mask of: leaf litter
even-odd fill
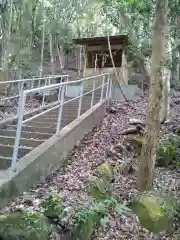
[[[109,108],[113,108],[113,111],[107,111],[106,115],[99,126],[94,128],[91,133],[85,135],[83,139],[78,146],[76,146],[68,158],[67,165],[58,170],[57,172],[49,176],[46,180],[41,182],[28,192],[24,192],[21,196],[17,198],[8,206],[2,212],[12,212],[22,210],[30,210],[39,211],[39,205],[42,198],[49,192],[53,190],[57,190],[59,191],[68,211],[72,211],[73,207],[86,203],[91,203],[92,199],[89,195],[87,189],[88,182],[91,180],[95,167],[109,159],[107,153],[111,146],[116,144],[122,141],[124,137],[120,133],[128,127],[129,120],[133,118],[144,120],[146,115],[148,97],[145,93],[141,98],[135,101],[121,102],[113,101]],[[180,224],[176,219],[170,233],[152,234],[145,230],[140,224],[136,216],[129,213],[124,213],[116,219],[111,218],[108,225],[106,228],[100,227],[96,232],[94,238],[96,240],[126,239],[131,240],[145,239],[150,240],[177,239],[176,234],[180,233]],[[154,182],[154,190],[163,191],[180,198],[180,171],[177,169],[163,168],[156,168]],[[119,174],[115,179],[113,186],[114,192],[120,203],[126,203],[139,193],[136,187],[136,174],[130,174],[129,176],[125,177]],[[165,137],[172,134],[175,128],[180,127],[180,116],[179,105],[180,93],[172,90],[171,93],[171,106],[170,111],[171,121],[163,125],[161,129]]]

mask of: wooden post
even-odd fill
[[[123,49],[122,56],[122,76],[124,80],[124,82],[127,86],[128,84],[128,71],[127,60],[126,55]]]

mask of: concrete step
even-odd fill
[[[58,117],[54,118],[50,116],[46,117],[41,116],[39,117],[38,117],[34,119],[33,120],[26,123],[28,126],[28,124],[34,126],[36,126],[36,123],[40,122],[41,123],[42,122],[48,125],[48,126],[52,124],[55,124],[57,122],[57,118]]]
[[[49,126],[47,124],[46,127],[44,123],[40,124],[42,125],[40,127],[38,123],[35,124],[37,125],[32,126],[29,124],[30,125],[26,125],[22,127],[22,131],[28,132],[32,132],[47,133],[55,133],[56,129],[56,127],[55,129],[56,125],[52,126],[47,127]],[[10,127],[13,131],[13,129],[16,130],[17,126],[15,125],[10,125]]]
[[[47,121],[49,122],[44,121],[43,117],[42,119],[34,119],[34,120],[27,123],[26,124],[27,128],[29,126],[34,127],[38,127],[43,128],[44,126],[44,130],[46,128],[51,129],[56,128],[57,124],[57,118],[56,120],[54,119],[53,118],[51,122]]]
[[[36,127],[39,127],[40,132],[41,130],[43,131],[44,129],[44,132],[47,127],[48,131],[47,133],[49,133],[49,130],[52,129],[56,128],[57,126],[57,118],[53,118],[49,119],[51,118],[46,119],[42,118],[41,119],[37,118],[38,119],[34,119],[34,120],[27,123],[26,124],[24,127],[26,126],[29,127],[33,127],[37,128],[37,132],[38,132],[38,128]],[[62,116],[62,123],[66,123],[65,124],[71,120],[71,121],[75,119],[78,116],[76,115],[74,116]],[[32,129],[31,130],[32,132]]]
[[[4,157],[10,157],[11,159],[13,152],[14,146],[11,145],[7,146],[9,145],[4,145],[0,144],[0,154]],[[33,148],[31,147],[21,147],[20,145],[18,152],[18,158],[20,158],[24,156],[30,152]]]
[[[20,140],[20,144],[21,146],[36,147],[38,146],[46,140],[37,140],[33,139],[21,138]],[[4,145],[11,145],[13,146],[15,141],[15,137],[5,136],[0,136],[0,143]]]
[[[21,137],[23,138],[34,139],[38,139],[43,140],[41,139],[46,139],[50,138],[53,134],[47,133],[31,132],[23,131],[21,133]],[[14,136],[15,138],[16,134],[16,130],[0,129],[0,135],[7,136],[12,136],[12,137]]]
[[[12,159],[13,158],[9,157],[0,156],[0,170],[5,170],[11,166],[11,163]]]
[[[28,153],[34,148],[38,146],[55,134],[56,130],[58,115],[59,108],[55,109],[50,111],[51,112],[46,113],[23,125],[21,134],[20,145],[18,153],[18,159],[24,156]],[[9,124],[5,129],[0,129],[0,171],[3,169],[7,169],[11,164],[11,159],[13,152],[13,148],[16,134],[16,130],[17,126],[13,124]],[[79,99],[66,103],[63,107],[61,129],[63,128],[77,118],[78,111],[79,105]],[[90,109],[91,103],[91,94],[83,97],[81,109],[81,115],[89,109]],[[100,98],[100,92],[95,93],[94,101],[94,105],[99,102]],[[70,99],[65,99],[66,101]]]

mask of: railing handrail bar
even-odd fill
[[[59,107],[60,105],[60,101],[61,100],[57,101],[56,102],[57,105],[53,106],[50,108],[46,109],[46,110],[35,115],[22,121],[24,123],[26,123],[33,120],[33,119],[37,119],[36,118],[45,114]],[[78,99],[82,96],[85,96],[91,93],[96,90],[101,88],[103,86],[99,86],[97,87],[93,90],[91,90],[82,94],[83,95],[80,95],[69,100],[65,101],[63,105],[64,105],[70,102],[74,101]],[[109,84],[107,83],[105,84],[103,85],[105,86]]]
[[[56,78],[59,77],[67,77],[70,75],[48,75],[50,76],[42,77],[35,78],[23,79],[14,80],[6,81],[1,82],[0,80],[0,84],[3,84],[16,83],[30,81],[34,81],[46,79],[54,77]]]
[[[26,90],[21,89],[23,90],[20,92],[20,98],[18,108],[18,113],[17,115],[18,119],[14,147],[12,157],[11,166],[12,170],[16,170],[16,168],[18,153],[19,148],[22,129],[23,124],[43,114],[59,107],[58,113],[58,117],[56,130],[56,134],[59,135],[61,127],[62,116],[62,112],[64,104],[64,97],[65,89],[67,89],[67,86],[75,83],[75,81],[70,81],[72,82],[66,82],[43,87],[39,87],[34,89]],[[28,119],[23,120],[24,116],[25,104],[27,98],[27,94],[30,93],[45,91],[49,91],[58,88],[59,88],[60,98],[58,93],[58,104],[56,101],[56,105],[50,109],[45,110],[43,113],[36,114],[36,115],[31,117]],[[95,76],[87,77],[76,81],[76,82],[81,83],[80,88],[80,96],[75,97],[71,100],[73,101],[79,98],[78,111],[77,115],[77,119],[79,119],[81,114],[82,106],[82,97],[92,92],[95,92],[95,90],[101,88],[101,96],[99,102],[103,101],[104,87],[105,86],[107,85],[106,93],[105,95],[105,99],[108,100],[111,95],[109,94],[111,94],[109,90],[109,84],[112,85],[112,78],[109,82],[110,76],[109,72]],[[84,92],[84,81],[86,81],[92,79],[94,81],[100,77],[102,77],[102,82],[101,86],[94,87],[94,85],[93,84],[93,89],[88,92]],[[104,76],[107,76],[107,83],[105,82],[106,77]],[[92,94],[92,98],[94,99],[94,97]],[[90,110],[92,107],[91,105]]]
[[[79,80],[75,81],[61,82],[63,83],[53,84],[37,88],[29,89],[30,90],[25,90],[23,91],[24,95],[26,95],[30,93],[37,92],[43,92],[44,89],[46,91],[58,88],[59,86],[70,85],[74,83],[80,83],[85,81],[90,80],[94,78],[98,78],[100,77],[109,75],[109,73],[104,73],[106,74],[95,75],[97,76],[83,78]]]

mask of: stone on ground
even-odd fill
[[[151,232],[156,233],[166,230],[167,230],[172,219],[172,217],[175,212],[175,205],[171,198],[169,197],[161,197],[157,195],[145,194],[143,194],[132,201],[129,207],[138,217],[140,222],[144,228]]]

